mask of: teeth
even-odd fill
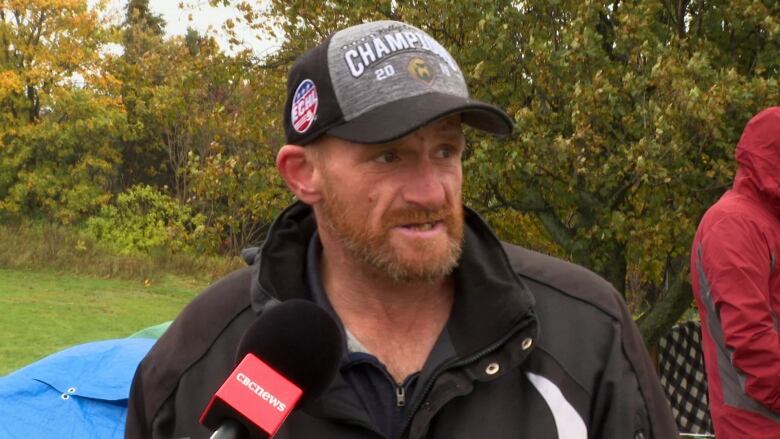
[[[426,231],[431,229],[435,226],[434,225],[433,223],[425,223],[421,224],[416,224],[411,226],[411,228],[417,229],[422,231]]]

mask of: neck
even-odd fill
[[[330,302],[345,326],[362,344],[386,366],[393,377],[400,383],[410,374],[420,370],[449,317],[454,298],[454,284],[450,276],[428,282],[398,282],[380,275],[374,270],[364,266],[323,241],[323,252],[320,270],[323,286]]]
[[[340,303],[344,306],[365,312],[392,311],[388,317],[393,318],[404,318],[409,314],[405,311],[413,311],[423,305],[423,309],[434,306],[443,299],[451,297],[452,291],[450,277],[445,277],[429,282],[397,282],[385,277],[380,277],[360,269],[353,269],[350,264],[339,263],[331,256],[323,254],[321,272],[323,283],[329,299]]]

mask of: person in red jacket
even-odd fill
[[[727,192],[704,214],[694,239],[691,258],[691,279],[701,317],[705,363],[709,387],[709,399],[713,426],[718,439],[747,438],[780,438],[780,335],[778,331],[778,315],[780,311],[780,268],[777,261],[780,250],[780,107],[773,107],[762,111],[749,121],[736,148],[737,171],[732,189]]]

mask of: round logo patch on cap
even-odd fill
[[[429,85],[433,82],[434,78],[434,71],[432,67],[424,60],[420,58],[412,58],[409,63],[407,68],[409,73],[415,79]]]
[[[305,133],[312,125],[315,119],[318,106],[318,97],[316,87],[313,81],[309,79],[304,79],[299,85],[294,93],[291,112],[291,123],[295,131],[299,133]]]

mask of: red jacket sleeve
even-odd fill
[[[772,298],[770,288],[771,252],[764,234],[756,224],[748,218],[731,216],[720,220],[703,236],[701,250],[702,269],[709,284],[711,297],[721,322],[726,347],[732,352],[731,361],[735,368],[745,375],[744,391],[749,396],[773,411],[780,411],[780,344],[775,313],[772,308],[772,301],[779,298]]]

